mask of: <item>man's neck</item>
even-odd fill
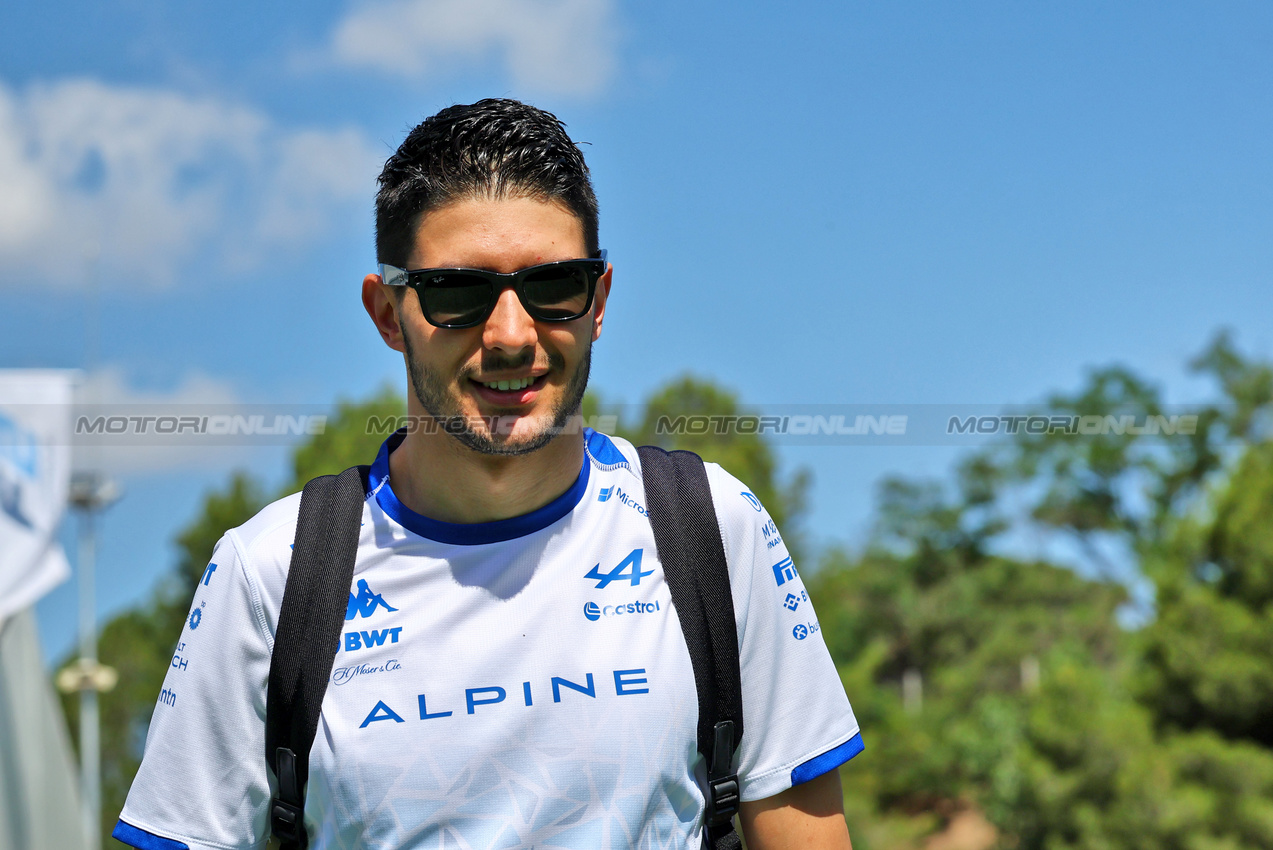
[[[577,479],[583,462],[584,444],[582,433],[562,434],[540,449],[523,455],[514,456],[482,454],[469,448],[450,435],[440,432],[426,434],[418,431],[407,435],[389,457],[390,481],[396,498],[409,509],[428,518],[451,523],[474,523],[496,521],[529,513],[549,503],[566,492]]]

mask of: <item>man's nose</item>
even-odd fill
[[[528,314],[515,293],[511,288],[507,288],[500,294],[495,307],[485,324],[483,334],[483,344],[488,349],[516,353],[535,345],[537,341],[537,334],[534,320]]]

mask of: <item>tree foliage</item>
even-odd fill
[[[1024,434],[962,460],[951,486],[898,479],[882,484],[876,533],[860,554],[829,553],[809,589],[865,730],[868,752],[843,772],[851,809],[863,814],[857,847],[919,847],[924,833],[905,835],[893,826],[901,815],[927,812],[933,830],[964,809],[981,811],[997,827],[1000,846],[1015,848],[1273,848],[1273,444],[1269,440],[1273,368],[1244,358],[1222,334],[1191,365],[1216,384],[1218,400],[1191,411],[1197,427],[1142,428],[1173,421],[1155,386],[1118,366],[1094,371],[1079,392],[1052,396],[1042,412],[1120,423],[1097,433]],[[1125,599],[1110,552],[1154,583],[1154,615],[1142,629],[1120,628],[1116,613]],[[1084,577],[1065,566],[1012,557],[1012,536],[1024,528],[1082,552]],[[905,703],[902,683],[908,672],[923,683],[923,704]]]

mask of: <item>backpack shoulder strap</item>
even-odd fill
[[[700,456],[688,451],[667,452],[651,445],[638,448],[645,488],[648,512],[658,553],[692,660],[699,705],[697,745],[708,766],[708,788],[704,846],[718,850],[741,847],[731,821],[740,806],[738,777],[732,766],[734,751],[743,734],[741,682],[737,633],[726,557],[704,464]]]
[[[304,805],[309,753],[315,736],[321,706],[338,648],[354,571],[368,471],[367,466],[357,466],[336,475],[319,476],[306,484],[302,494],[290,567],[276,631],[269,676],[266,706],[266,759],[278,782],[278,794],[271,802],[271,829],[284,850],[304,850],[309,843],[304,824]]]

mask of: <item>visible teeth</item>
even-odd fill
[[[526,388],[533,383],[534,379],[530,377],[509,381],[508,380],[493,382],[484,382],[484,386],[502,391],[514,391]]]

